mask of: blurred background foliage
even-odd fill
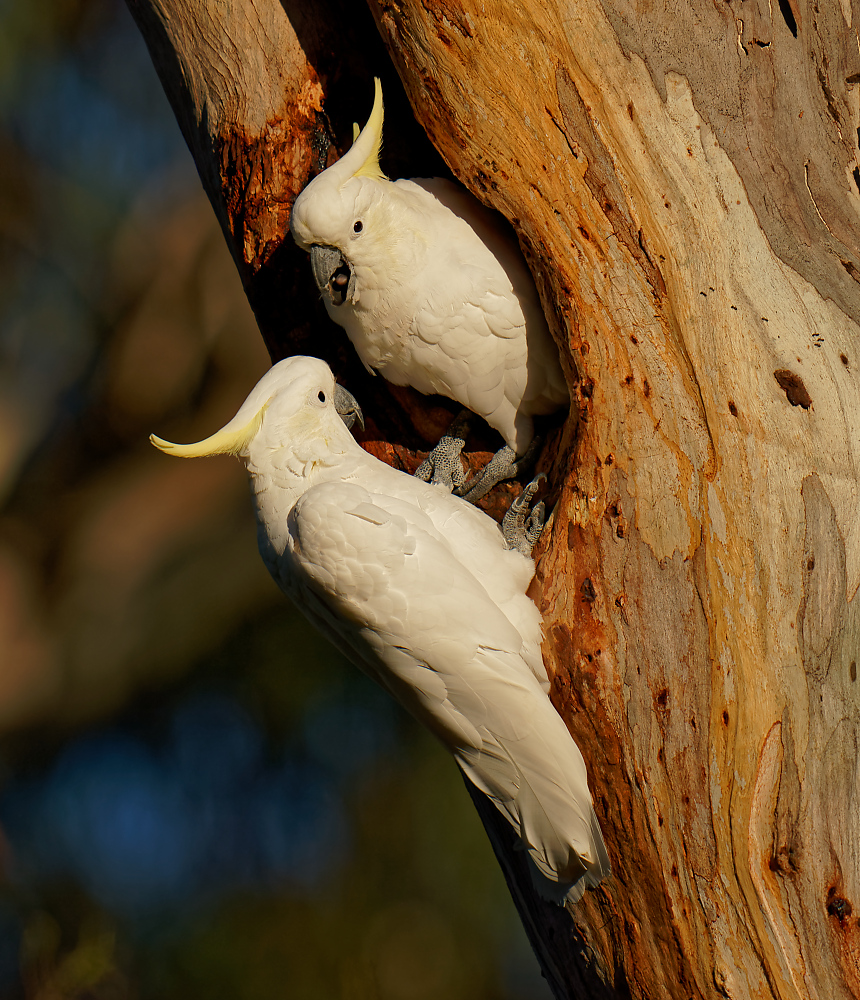
[[[178,441],[202,438],[230,417],[269,362],[229,255],[131,17],[118,0],[0,0],[0,788],[0,998],[299,1000],[526,1000],[547,996],[479,822],[452,763],[403,713],[310,629],[281,597],[260,562],[244,472],[228,457],[187,463],[163,457],[146,443],[151,430]]]

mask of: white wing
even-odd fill
[[[465,565],[522,638],[521,658],[548,693],[549,683],[541,652],[541,617],[534,604],[525,594],[534,572],[534,564],[531,558],[507,549],[497,524],[473,505],[439,488],[402,474],[362,451],[357,452],[362,467],[354,478],[373,492],[373,501],[389,513],[404,518],[407,523],[433,537],[461,567]]]
[[[433,233],[431,251],[422,284],[429,290],[426,302],[416,318],[413,331],[422,340],[438,343],[458,371],[465,360],[469,407],[480,413],[514,445],[509,433],[498,422],[512,421],[514,412],[522,417],[550,413],[569,403],[556,349],[548,329],[534,282],[511,229],[463,188],[438,178],[399,182],[423,208],[426,228]]]
[[[383,508],[379,499],[353,483],[333,482],[310,488],[296,504],[290,516],[290,544],[284,562],[289,592],[376,679],[385,686],[454,753],[455,759],[473,783],[488,794],[517,830],[539,872],[555,881],[574,883],[584,876],[598,881],[608,868],[587,785],[584,762],[568,731],[521,658],[522,637],[476,579],[440,540],[412,520]]]

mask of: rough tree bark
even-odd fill
[[[431,148],[414,128],[381,36],[417,118],[455,176],[512,222],[535,274],[572,388],[572,414],[543,460],[559,495],[552,526],[541,542],[533,596],[543,611],[554,701],[583,751],[615,876],[563,922],[538,910],[524,915],[555,994],[621,997],[840,998],[860,995],[858,656],[860,369],[860,160],[860,7],[850,0],[819,6],[818,0],[693,0],[642,5],[626,1],[370,0],[370,13],[343,0],[232,0],[127,0],[147,40],[274,356],[303,350],[331,359],[378,419],[367,446],[409,468],[446,416],[439,406],[365,378],[314,300],[308,270],[286,231],[290,201],[369,109],[372,74],[382,74],[387,98],[387,167],[393,176],[439,173]]]

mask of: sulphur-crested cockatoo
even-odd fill
[[[305,615],[351,659],[388,690],[450,750],[466,777],[490,798],[515,829],[530,857],[536,886],[547,898],[577,898],[611,871],[588,787],[584,759],[546,694],[547,680],[540,652],[541,626],[538,611],[524,593],[533,573],[532,559],[507,547],[495,521],[463,500],[388,466],[362,450],[338,414],[357,409],[355,402],[335,381],[325,362],[296,356],[276,364],[255,387],[234,418],[220,431],[198,444],[178,445],[151,438],[160,449],[184,457],[232,453],[243,459],[252,480],[261,554],[274,579]]]
[[[465,434],[463,420],[439,444],[417,475],[442,483],[475,501],[500,480],[517,474],[534,435],[533,417],[552,413],[569,404],[569,395],[532,277],[516,243],[499,219],[463,188],[441,178],[389,181],[377,162],[382,140],[383,110],[381,86],[377,78],[373,112],[349,152],[313,180],[294,201],[290,228],[298,245],[310,252],[312,271],[330,317],[345,329],[365,366],[397,385],[408,384],[424,394],[442,394],[459,402],[496,428],[506,442],[475,483],[465,484],[459,456]]]

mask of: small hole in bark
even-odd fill
[[[663,749],[661,746],[658,751],[657,758],[658,762],[663,763],[664,759],[664,754]]]
[[[671,875],[674,879],[678,879],[678,872],[677,865],[673,863],[671,870]]]
[[[631,335],[631,341],[634,345],[638,345],[639,342],[635,335]]]
[[[658,814],[658,824],[661,828],[664,824],[663,816],[659,815]]]
[[[856,661],[852,660],[849,669],[849,675],[852,682],[856,681],[857,674]]]
[[[590,578],[585,578],[581,586],[581,593],[584,600],[589,603],[593,603],[596,599],[596,592],[593,584]]]
[[[801,378],[796,373],[782,369],[774,372],[774,377],[785,393],[788,400],[792,406],[799,406],[806,410],[811,406],[812,400]]]
[[[814,556],[811,556],[807,562],[806,568],[808,572],[812,572],[815,567],[815,561]]]
[[[788,28],[791,32],[793,37],[797,38],[798,32],[797,23],[792,9],[788,0],[779,0],[779,7]]]
[[[849,363],[849,360],[847,356],[843,353],[841,354],[840,355],[840,360],[843,365],[847,367]]]
[[[628,103],[627,108],[627,112],[630,119],[632,121],[634,117],[634,109],[632,103]]]
[[[828,892],[827,912],[830,915],[837,918],[840,922],[843,921],[852,914],[853,908],[850,901],[838,895],[834,887],[831,887]]]
[[[664,688],[660,692],[657,696],[656,700],[659,707],[665,710],[667,703],[669,694],[668,689]]]
[[[629,375],[624,380],[625,384],[630,385],[633,383],[634,379],[633,380],[633,375]]]
[[[614,455],[611,453],[605,457],[604,464],[607,466],[611,466],[614,461]]]
[[[690,719],[690,724],[692,729],[695,731],[697,728],[696,722],[694,717]]]
[[[850,276],[856,281],[860,281],[860,270],[856,267],[852,261],[839,258],[843,267]]]
[[[847,77],[845,83],[850,86],[855,85],[860,82],[860,72]]]
[[[723,724],[727,726],[729,725],[730,717],[728,711],[724,709],[722,713],[722,718]]]
[[[625,528],[623,522],[619,522],[616,527],[616,533],[617,537],[621,538],[625,537]]]
[[[589,234],[585,228],[579,225],[578,230],[581,235],[585,240],[590,242],[591,238]]]
[[[855,182],[855,183],[860,191],[860,169],[856,165],[852,172]]]
[[[738,415],[738,411],[735,403],[730,400],[728,404],[728,409],[732,416],[737,417]]]
[[[645,398],[649,398],[651,393],[651,388],[649,384],[647,379],[643,379],[643,386]]]

